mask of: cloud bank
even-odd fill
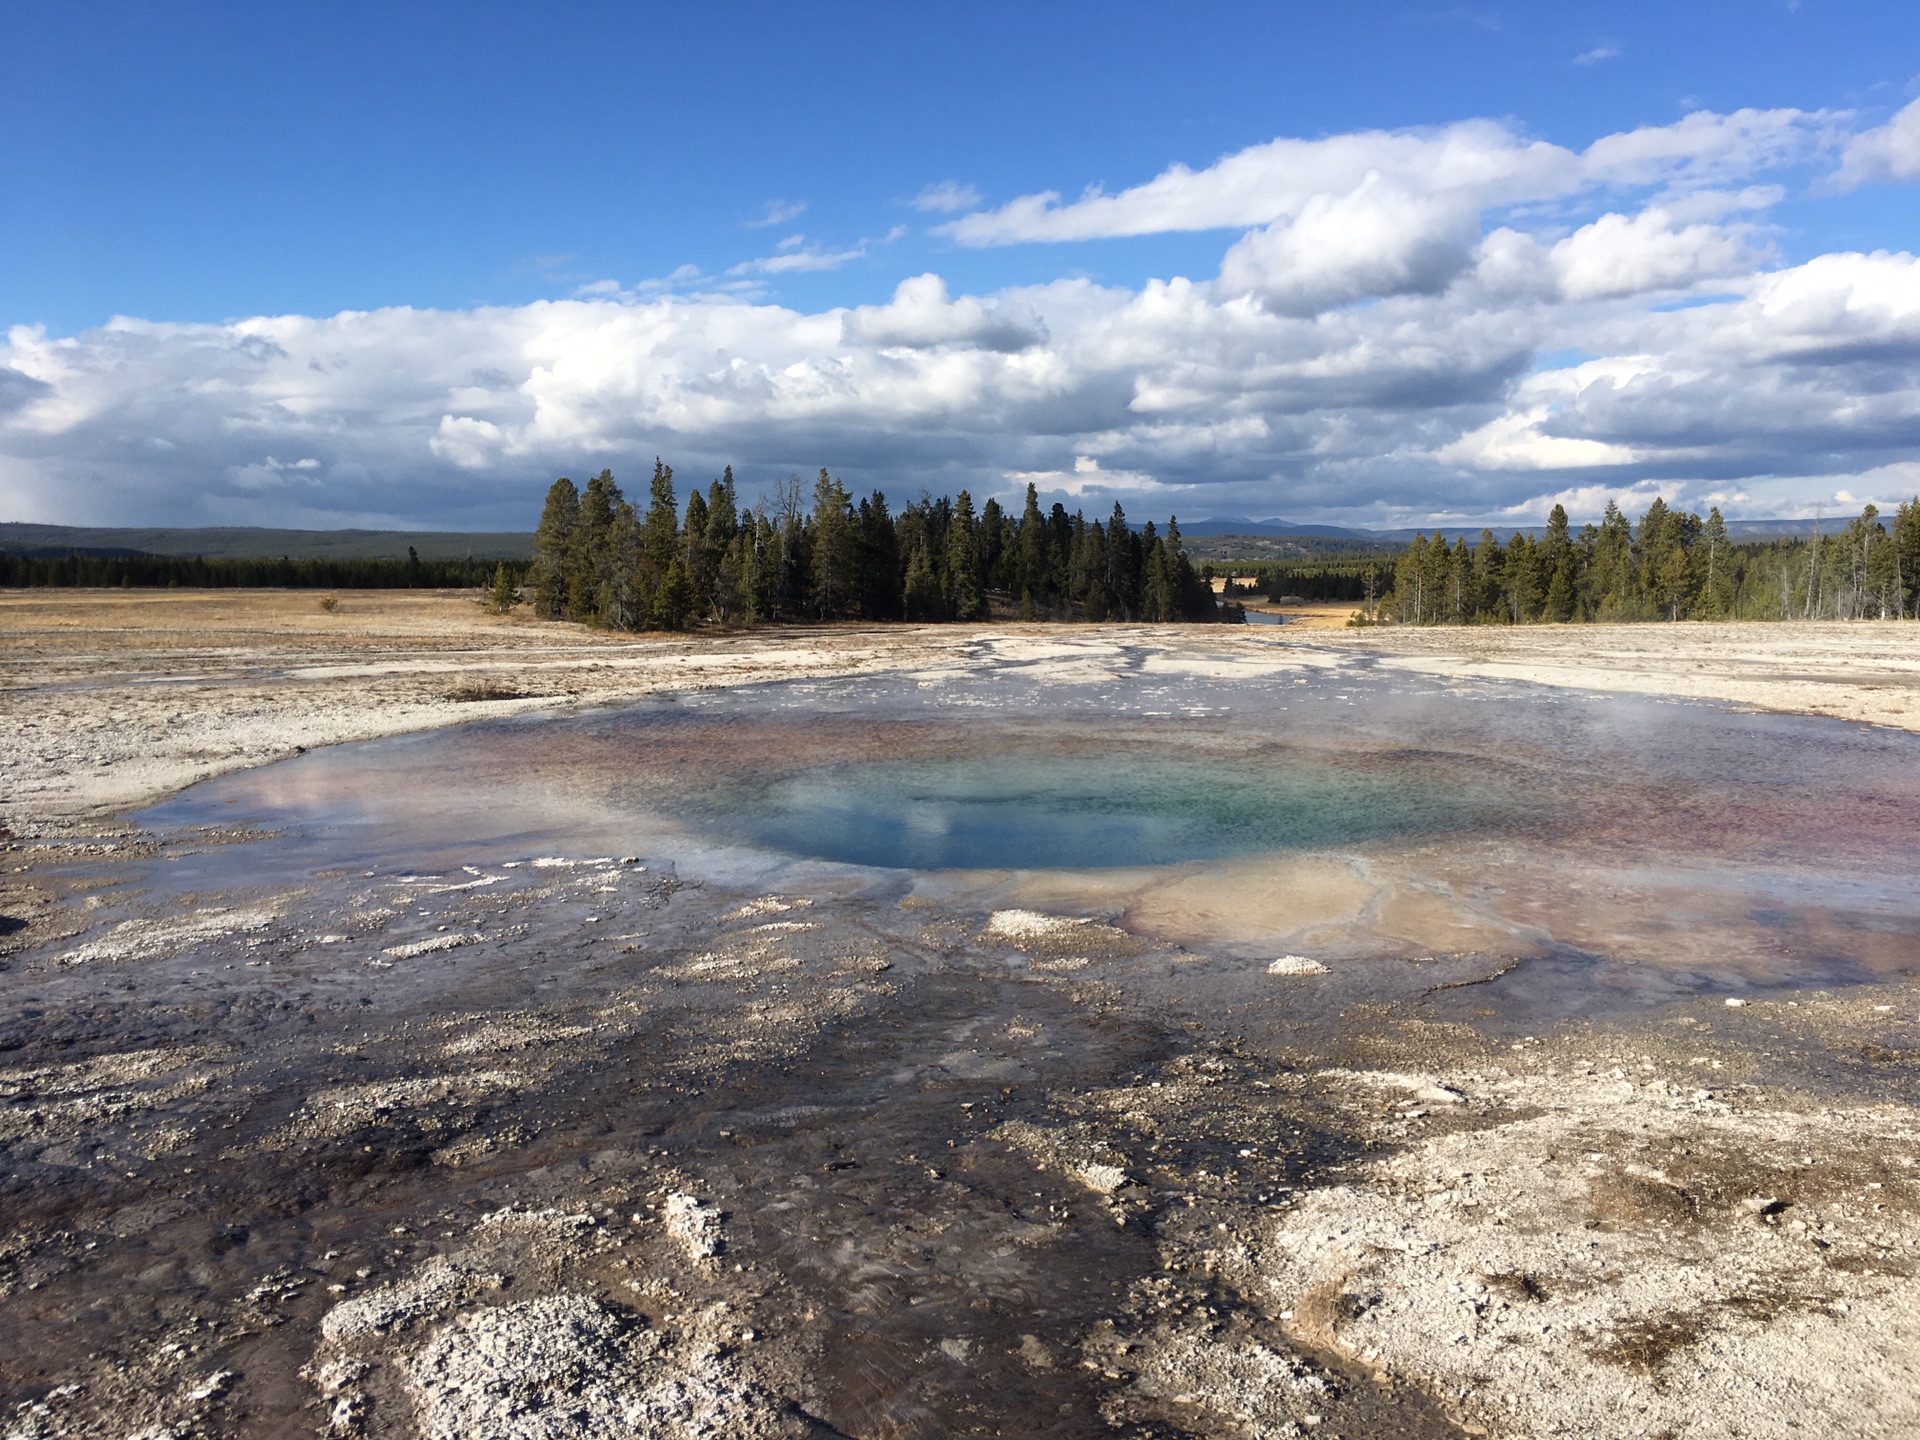
[[[1114,288],[1078,279],[957,297],[938,273],[905,277],[887,303],[804,312],[741,293],[671,294],[641,286],[516,307],[264,317],[200,326],[121,319],[71,338],[20,325],[0,344],[0,502],[11,517],[65,522],[526,525],[553,474],[637,470],[659,453],[692,479],[732,462],[749,484],[820,464],[898,497],[961,485],[1003,495],[1027,480],[1098,505],[1113,497],[1159,510],[1383,523],[1537,515],[1559,498],[1593,511],[1611,494],[1726,503],[1731,513],[1788,513],[1848,493],[1912,489],[1920,410],[1920,262],[1908,253],[1837,253],[1781,265],[1766,212],[1789,193],[1920,179],[1920,103],[1875,128],[1849,128],[1848,117],[1788,110],[1703,114],[1565,149],[1481,120],[1430,130],[1277,140],[1113,194],[1031,194],[985,210],[969,186],[935,184],[914,203],[952,215],[940,228],[959,245],[1070,245],[1174,231],[1224,231],[1217,273]],[[821,250],[796,237],[748,268],[761,275],[845,265],[862,252]]]

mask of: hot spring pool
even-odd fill
[[[844,763],[717,793],[702,817],[715,831],[736,840],[793,855],[864,866],[920,870],[1138,867],[1361,843],[1373,839],[1477,828],[1511,808],[1512,798],[1499,786],[1408,772],[1408,767],[1298,755],[1262,763],[1241,756],[1147,754],[1117,749],[1094,754],[972,756]]]

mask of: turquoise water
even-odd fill
[[[723,794],[709,820],[714,829],[736,840],[803,856],[859,865],[911,869],[1141,866],[1353,844],[1373,839],[1476,827],[1501,813],[1506,801],[1483,784],[1446,783],[1393,768],[1359,767],[1312,756],[1262,761],[1216,756],[1150,756],[1110,751],[1029,758],[997,755],[833,765]]]

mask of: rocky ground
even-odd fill
[[[246,845],[246,835],[141,836],[113,816],[196,778],[326,744],[530,706],[583,705],[659,687],[967,663],[982,635],[951,629],[628,640],[486,617],[457,597],[234,597],[93,595],[0,601],[8,851],[0,1022],[0,1436],[793,1436],[1905,1436],[1919,1431],[1920,985],[1893,964],[1871,984],[1684,1002],[1517,1034],[1470,998],[1505,962],[1436,965],[1386,994],[1333,954],[1239,958],[1043,896],[1010,909],[960,889],[877,883],[774,892],[682,878],[668,856],[482,854],[433,873],[345,875],[172,898],[125,883],[160,845]],[[1919,727],[1920,627],[1645,627],[1557,632],[1208,634],[1210,646],[1362,648],[1394,665],[1718,698]],[[1189,977],[1225,973],[1270,998],[1223,1013]]]

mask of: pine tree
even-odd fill
[[[1709,619],[1723,619],[1732,614],[1734,590],[1731,553],[1726,528],[1720,511],[1716,506],[1711,508],[1702,539],[1704,573],[1698,613]]]
[[[640,523],[631,504],[623,499],[615,508],[612,522],[608,566],[611,578],[612,612],[606,622],[624,630],[642,629],[648,618],[650,595],[641,594],[639,583],[643,567]]]
[[[1398,618],[1405,623],[1416,625],[1427,624],[1431,617],[1427,584],[1427,543],[1424,533],[1418,533],[1396,562],[1393,591]]]
[[[708,563],[706,547],[706,534],[710,517],[706,500],[697,487],[690,487],[681,533],[680,555],[687,572],[694,596],[693,613],[697,618],[703,618],[709,613],[711,602],[711,569]]]
[[[570,559],[566,610],[570,619],[587,624],[609,623],[613,607],[611,559],[615,507],[623,500],[610,470],[605,470],[590,480],[582,496],[569,545]]]
[[[695,597],[692,581],[683,559],[676,554],[670,561],[654,597],[652,619],[657,628],[673,631],[687,629],[692,617]]]
[[[1668,548],[1660,562],[1660,568],[1655,578],[1656,596],[1671,621],[1678,621],[1681,617],[1692,591],[1692,570],[1687,552],[1677,544]]]
[[[1506,550],[1507,563],[1504,584],[1506,606],[1514,624],[1532,623],[1539,613],[1543,587],[1538,572],[1538,559],[1535,546],[1530,537],[1517,531],[1509,541]]]
[[[842,618],[852,613],[856,591],[857,539],[850,501],[841,483],[822,467],[815,485],[812,518],[812,602],[814,613],[826,620]]]
[[[1503,605],[1502,580],[1505,564],[1505,552],[1490,528],[1483,528],[1480,539],[1473,552],[1473,595],[1472,614],[1477,618],[1504,620],[1508,618]]]
[[[1564,623],[1572,618],[1575,602],[1571,557],[1563,556],[1550,570],[1547,588],[1542,604],[1542,618],[1552,623]]]
[[[1166,548],[1162,539],[1153,532],[1154,526],[1150,521],[1146,530],[1151,538],[1144,540],[1147,553],[1143,576],[1141,612],[1142,619],[1150,623],[1161,623],[1175,619],[1175,603],[1169,579]]]
[[[549,488],[535,538],[530,576],[535,614],[541,619],[559,619],[565,615],[569,585],[569,546],[579,510],[579,493],[569,478],[561,477]]]
[[[636,612],[651,624],[658,610],[657,595],[669,568],[679,551],[678,511],[672,479],[672,470],[657,459],[650,484],[648,509],[639,522],[639,540],[634,577],[631,583]]]
[[[987,611],[986,595],[980,571],[978,534],[972,499],[968,490],[962,489],[955,500],[948,525],[945,552],[948,589],[948,609],[953,619],[965,621],[985,619]]]
[[[1634,554],[1636,588],[1649,612],[1657,614],[1661,607],[1660,588],[1660,575],[1673,542],[1669,527],[1669,512],[1663,497],[1656,497],[1640,521],[1635,539]]]
[[[855,608],[862,617],[871,620],[898,620],[902,612],[902,578],[897,528],[882,492],[876,490],[859,503],[855,519],[856,553]]]
[[[925,540],[921,538],[914,546],[904,575],[904,609],[908,621],[923,622],[939,618],[945,604]]]
[[[1633,570],[1631,524],[1611,498],[1607,504],[1595,543],[1592,567],[1593,614],[1599,619],[1614,620],[1632,618],[1636,613]]]
[[[1139,575],[1136,557],[1136,541],[1130,530],[1122,506],[1116,501],[1109,519],[1106,534],[1106,602],[1108,611],[1120,620],[1132,619],[1138,613]]]
[[[1072,546],[1067,585],[1067,598],[1070,605],[1078,606],[1087,619],[1093,620],[1104,616],[1104,531],[1098,522],[1086,523],[1083,516],[1075,515]]]
[[[1038,506],[1036,487],[1030,481],[1026,488],[1025,504],[1018,528],[1018,554],[1014,589],[1022,607],[1023,618],[1035,618],[1046,603],[1049,571],[1048,539],[1045,518]]]
[[[1165,571],[1169,594],[1170,619],[1190,621],[1210,620],[1215,618],[1216,607],[1211,587],[1201,580],[1185,553],[1176,518],[1171,516],[1163,539]]]
[[[1084,542],[1084,560],[1081,564],[1082,576],[1081,600],[1085,617],[1090,622],[1099,623],[1109,618],[1108,559],[1110,551],[1106,530],[1098,520],[1086,527]]]
[[[724,578],[721,573],[739,532],[739,514],[733,476],[730,465],[709,487],[705,528],[695,577],[696,589],[709,598],[709,604],[718,619],[727,620],[739,603],[738,574]]]
[[[987,591],[1008,591],[1012,587],[1007,571],[1009,561],[1007,535],[1009,524],[997,499],[989,499],[982,508],[979,532],[979,550],[978,557],[983,589]]]
[[[497,564],[490,584],[486,607],[489,613],[502,615],[509,614],[519,599],[518,588],[510,571],[504,561]]]
[[[1046,590],[1049,615],[1065,618],[1069,607],[1069,581],[1073,540],[1073,521],[1061,503],[1056,502],[1048,513],[1046,524],[1047,569]]]
[[[1920,496],[1898,507],[1893,531],[1896,608],[1896,619],[1909,615],[1920,621]]]

